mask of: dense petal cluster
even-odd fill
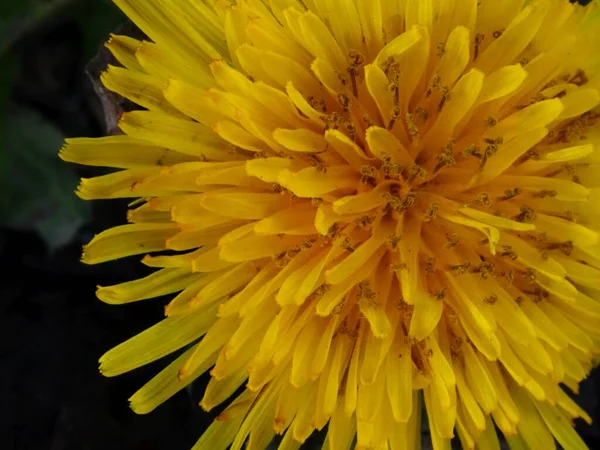
[[[245,386],[197,443],[195,449],[263,449],[280,433],[282,450],[297,449],[314,431],[327,427],[326,449],[403,449],[420,449],[421,411],[426,410],[434,449],[447,449],[455,435],[466,449],[499,449],[498,428],[513,449],[525,449],[586,448],[571,426],[573,418],[589,419],[563,389],[574,391],[589,371],[600,344],[600,58],[597,53],[600,33],[594,5],[583,7],[561,0],[114,0],[147,35],[148,42],[116,35],[106,44],[123,67],[110,67],[101,77],[106,87],[141,106],[121,116],[119,136],[68,140],[60,155],[66,161],[124,169],[104,176],[82,180],[77,194],[84,199],[137,198],[128,214],[129,223],[98,234],[84,249],[83,262],[91,264],[144,253],[143,264],[160,269],[145,278],[97,290],[99,299],[117,305],[178,292],[165,309],[166,319],[101,357],[101,372],[114,377],[183,348],[187,349],[130,399],[135,412],[147,413],[208,370],[212,377],[200,405],[210,411]]]

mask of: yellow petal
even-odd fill
[[[82,262],[89,264],[94,264],[134,255],[156,251],[164,250],[166,247],[166,240],[176,234],[178,230],[176,224],[130,224],[112,228],[101,233],[94,237],[84,248],[82,258]]]
[[[148,109],[163,112],[178,117],[182,114],[170,104],[165,98],[163,94],[163,87],[158,79],[148,74],[109,65],[108,70],[103,73],[100,78],[104,86],[111,91],[117,93],[139,105]]]
[[[206,333],[214,323],[216,315],[216,307],[209,307],[189,314],[165,319],[148,329],[119,345],[103,355],[100,359],[100,370],[106,376],[115,376],[127,372],[165,356],[197,339]]]
[[[162,269],[144,278],[115,285],[106,287],[99,287],[97,291],[98,298],[107,303],[112,304],[118,304],[127,303],[157,297],[179,291],[183,289],[200,278],[201,274],[194,274],[186,269]]]

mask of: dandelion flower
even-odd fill
[[[84,249],[83,262],[91,264],[144,253],[143,263],[158,270],[142,279],[97,289],[100,300],[119,305],[174,293],[161,322],[103,355],[99,368],[106,377],[121,374],[184,348],[179,356],[129,399],[134,412],[146,414],[207,371],[212,375],[200,404],[207,411],[223,404],[225,408],[196,444],[195,449],[264,449],[279,433],[281,450],[297,449],[314,431],[327,427],[326,449],[414,449],[420,448],[421,410],[426,411],[434,449],[447,449],[456,435],[465,449],[499,449],[498,429],[513,449],[586,448],[572,426],[574,418],[590,419],[568,396],[591,369],[600,341],[600,63],[597,51],[600,34],[594,3],[586,8],[563,0],[177,0],[114,0],[147,35],[148,42],[114,35],[106,45],[123,67],[110,67],[102,76],[104,86],[141,106],[119,118],[120,136],[68,140],[60,155],[66,161],[124,169],[104,176],[82,180],[77,193],[82,199],[137,198],[128,214],[129,223],[98,234]]]

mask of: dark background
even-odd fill
[[[138,416],[128,409],[127,399],[167,363],[162,361],[110,380],[99,375],[97,360],[108,349],[162,319],[164,300],[158,299],[118,307],[102,304],[94,295],[96,285],[111,285],[147,274],[136,258],[91,267],[79,263],[81,246],[99,231],[125,222],[126,201],[82,202],[72,194],[79,177],[101,174],[102,170],[73,166],[59,161],[56,155],[65,137],[105,135],[105,115],[91,80],[107,60],[104,54],[89,66],[109,32],[116,30],[126,19],[108,0],[0,0],[0,450],[185,450],[190,448],[212,419],[197,406],[206,380],[201,379],[147,416]],[[580,403],[598,420],[598,371],[581,387]],[[600,448],[599,428],[582,426],[581,432],[591,448]],[[132,25],[125,25],[125,32],[131,33]]]

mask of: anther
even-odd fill
[[[457,246],[459,242],[459,237],[457,234],[453,234],[451,235],[447,234],[446,237],[447,241],[446,248],[451,249],[449,248],[453,248]]]
[[[492,203],[490,196],[485,192],[481,192],[483,193],[478,194],[476,198],[473,200],[467,203],[467,205],[471,205],[480,204],[484,206],[485,207],[490,207]]]
[[[351,253],[355,250],[355,249],[350,240],[348,237],[345,237],[341,244],[341,247],[347,251]]]
[[[398,63],[395,57],[391,56],[386,60],[385,60],[382,67],[385,74],[388,75],[391,69],[393,68],[395,69]]]
[[[426,92],[426,98],[430,97],[434,92],[438,92],[440,89],[441,78],[439,75],[435,75],[432,79],[431,83],[429,87]]]
[[[475,144],[471,144],[466,147],[462,153],[462,156],[469,157],[469,156],[473,156],[478,158],[482,158],[484,156],[481,152],[480,147]]]
[[[520,165],[530,160],[532,160],[536,161],[540,159],[540,155],[539,152],[533,149],[530,149],[522,156],[516,161],[516,165]]]
[[[358,98],[358,91],[357,82],[356,78],[360,70],[360,68],[364,63],[364,57],[358,51],[354,50],[350,50],[348,55],[352,60],[352,64],[347,70],[350,75],[353,95],[356,98]]]
[[[440,205],[434,201],[428,209],[425,214],[425,221],[430,221],[436,218],[439,210]]]
[[[532,283],[532,284],[536,282],[537,277],[533,269],[529,268],[525,269],[526,270],[521,271],[521,275],[530,283]]]
[[[517,253],[515,252],[511,246],[505,246],[507,245],[503,246],[502,245],[502,250],[499,254],[500,257],[507,257],[512,260],[516,260],[518,257]]]
[[[443,57],[446,52],[445,45],[443,42],[439,42],[436,47],[436,55],[439,57]]]
[[[315,167],[318,171],[323,172],[327,172],[327,166],[323,160],[322,160],[318,154],[312,153],[308,155],[312,166]]]
[[[471,266],[470,262],[465,263],[457,265],[453,265],[449,266],[449,270],[454,273],[455,276],[458,276],[464,274],[468,272]]]
[[[388,90],[392,93],[394,105],[397,107],[399,104],[399,85],[398,83],[399,77],[397,74],[393,79],[388,86]]]
[[[444,86],[441,90],[442,92],[442,99],[438,105],[438,113],[442,110],[445,105],[447,101],[451,100],[451,92],[449,87]]]
[[[425,271],[427,274],[431,274],[435,273],[436,269],[435,265],[436,263],[436,259],[432,257],[425,261]]]
[[[576,86],[581,86],[589,81],[589,79],[586,74],[584,70],[580,69],[578,69],[573,77],[571,77],[568,81],[568,83],[578,85]]]
[[[474,61],[478,59],[479,53],[479,48],[481,44],[485,38],[485,34],[479,33],[475,35],[474,44]]]
[[[394,107],[392,111],[390,121],[388,124],[387,128],[388,130],[392,130],[395,124],[400,117],[401,116],[401,112],[399,108],[400,107]]]
[[[397,179],[399,178],[403,171],[403,167],[397,164],[389,155],[383,154],[382,156],[383,164],[381,168],[382,172],[384,173],[386,178],[390,178]]]
[[[456,161],[451,151],[447,150],[442,153],[437,155],[436,158],[437,162],[433,170],[433,173],[436,173],[444,167],[454,165]]]
[[[423,179],[427,177],[427,172],[421,166],[417,165],[413,165],[411,168],[409,176],[407,180],[408,183],[412,183],[417,177],[418,176]]]
[[[411,113],[407,113],[406,115],[406,119],[407,127],[409,134],[413,137],[414,137],[418,136],[419,132],[419,130],[417,126],[414,122],[414,118],[412,114]]]
[[[387,242],[388,247],[393,250],[396,250],[401,239],[401,237],[397,235],[393,234],[389,236],[386,242]]]
[[[344,112],[348,112],[351,103],[351,99],[345,94],[344,93],[340,93],[339,95],[338,93],[338,101]]]
[[[521,191],[518,187],[513,189],[508,189],[504,191],[504,196],[499,198],[501,199],[499,200],[509,200],[514,198],[520,194],[522,192]]]
[[[498,121],[495,117],[491,116],[487,116],[484,120],[484,125],[487,127],[493,127],[497,125]]]
[[[536,217],[535,211],[530,207],[526,205],[522,205],[520,208],[520,213],[514,217],[512,219],[518,222],[531,224],[535,221]]]
[[[376,184],[376,180],[379,175],[378,171],[376,167],[367,165],[363,165],[360,170],[361,174],[361,182],[364,183],[374,185]]]
[[[534,196],[536,198],[548,198],[548,197],[552,198],[557,196],[558,194],[556,190],[541,190],[541,191],[534,193],[533,197]]]
[[[487,279],[490,275],[493,275],[495,266],[494,263],[488,262],[489,261],[484,261],[475,267],[470,270],[471,273],[476,273],[480,275],[483,279]]]
[[[323,99],[318,99],[314,96],[308,96],[307,100],[310,106],[317,111],[326,112],[326,101]]]

